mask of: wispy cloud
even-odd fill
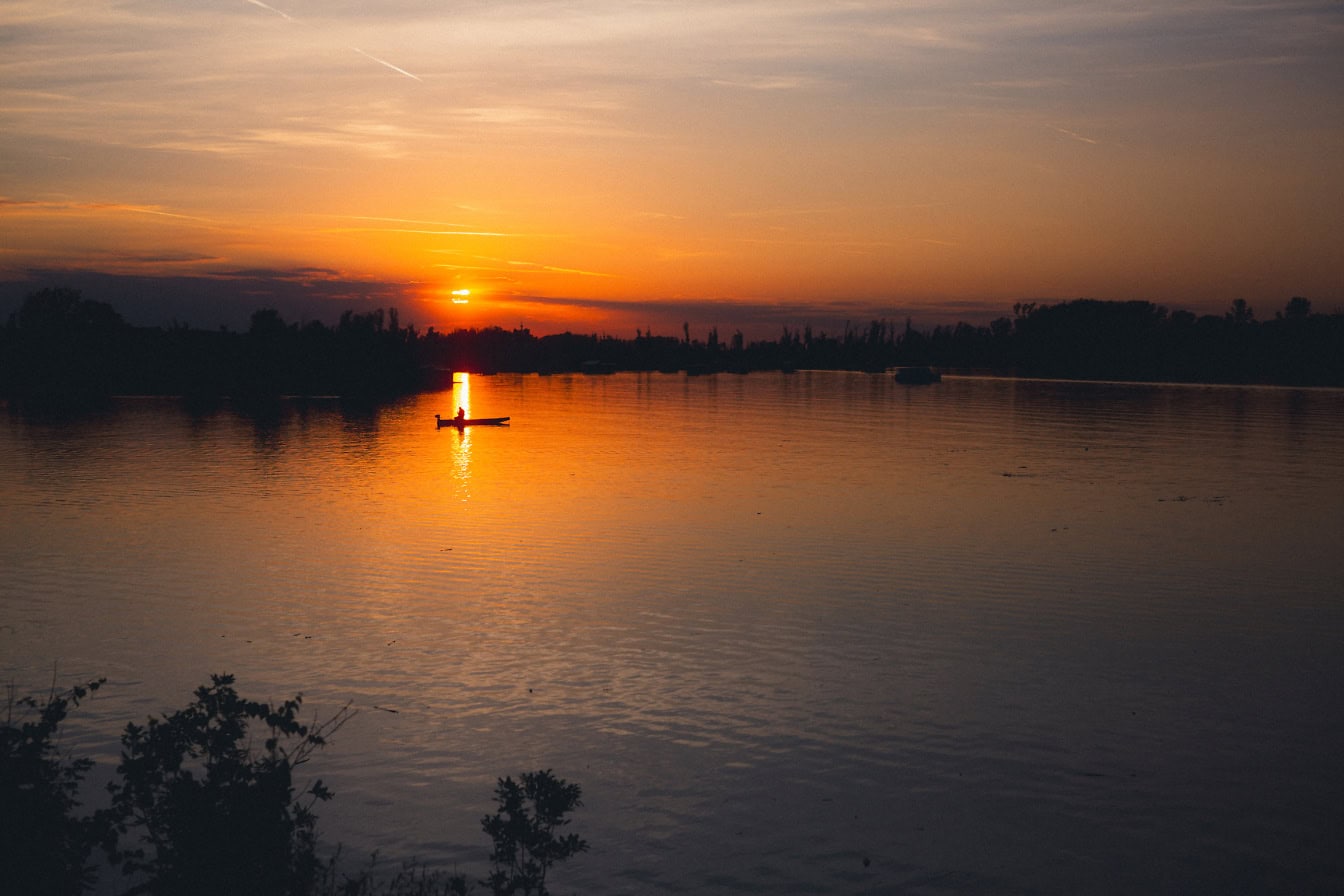
[[[609,278],[615,276],[613,274],[541,264],[536,262],[511,260],[508,263],[512,269],[527,272],[538,272],[576,275],[588,277]]]
[[[804,89],[814,89],[828,84],[819,78],[807,76],[775,74],[776,75],[745,76],[733,79],[723,78],[712,79],[708,82],[716,86],[761,91],[788,91]]]
[[[973,86],[983,88],[996,90],[1035,91],[1068,86],[1070,82],[1061,78],[1054,78],[1038,77],[1036,78],[1009,78],[975,82]]]
[[[183,251],[181,252],[167,252],[155,254],[127,254],[122,257],[135,262],[152,265],[163,264],[175,265],[185,264],[219,263],[225,259],[217,255]]]
[[[612,278],[618,275],[607,273],[554,265],[527,260],[521,260],[479,255],[467,255],[455,250],[439,250],[443,253],[462,257],[465,263],[441,262],[432,266],[436,268],[464,271],[505,274],[511,279],[517,276],[540,274],[560,274],[578,276],[604,278]]]
[[[728,217],[742,219],[761,219],[807,217],[830,215],[847,211],[844,206],[838,204],[824,207],[801,208],[795,207],[777,207],[747,210],[737,210],[728,213]]]
[[[392,217],[359,215],[327,215],[323,217],[336,217],[347,220],[366,221],[384,223],[421,225],[445,229],[464,229],[465,225],[450,222]]]
[[[392,306],[415,309],[414,291],[404,283],[350,276],[325,268],[240,268],[146,276],[127,263],[117,271],[55,266],[27,269],[20,278],[0,282],[0,317],[6,316],[7,306],[16,308],[25,296],[41,286],[67,286],[109,303],[136,325],[158,326],[176,320],[198,326],[247,328],[251,313],[262,306],[276,308],[289,320],[323,320],[333,324],[345,310],[366,311]],[[413,312],[403,319],[413,321],[419,316]]]
[[[671,221],[681,221],[686,220],[686,216],[667,212],[648,211],[634,212],[631,216],[633,220],[662,222]]]
[[[329,233],[399,233],[438,236],[460,236],[502,238],[512,237],[517,235],[504,232],[472,230],[450,229],[387,228],[357,227],[349,228],[329,228],[323,231]]]
[[[19,200],[0,197],[0,215],[15,214],[57,214],[68,213],[149,215],[208,224],[214,224],[211,220],[198,216],[164,210],[163,207],[103,201],[53,201]]]
[[[421,276],[431,261],[461,266],[441,269],[546,285],[591,276],[593,293],[620,288],[642,297],[682,289],[881,295],[893,287],[933,295],[1039,290],[1068,282],[1092,284],[1122,265],[1098,257],[1113,240],[1103,227],[1145,210],[1150,227],[1131,235],[1144,268],[1176,289],[1208,279],[1208,291],[1240,290],[1234,273],[1277,264],[1246,283],[1312,276],[1293,290],[1329,292],[1341,278],[1326,239],[1336,215],[1344,92],[1338,75],[1344,8],[1337,0],[1112,0],[1096,3],[966,0],[687,0],[681,3],[525,0],[483,2],[250,0],[182,6],[166,0],[89,4],[80,0],[0,0],[6,29],[0,65],[0,148],[12,197],[0,200],[0,248],[9,267],[124,250],[129,264],[222,257],[230,264],[363,264],[376,276]],[[456,246],[509,257],[494,259],[434,254]],[[1165,221],[1205,237],[1198,252]],[[1117,291],[1137,281],[1116,276]]]

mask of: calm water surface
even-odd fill
[[[0,419],[0,674],[26,692],[97,676],[110,680],[71,720],[64,746],[95,756],[107,776],[123,724],[181,706],[211,672],[234,672],[245,696],[278,700],[302,690],[308,710],[324,718],[349,700],[361,711],[311,767],[338,792],[320,814],[324,834],[351,854],[411,858],[482,875],[489,843],[478,828],[497,776],[548,767],[585,789],[574,827],[593,849],[556,872],[561,893],[938,893],[1337,892],[1344,887],[1344,697],[1344,392],[947,379],[936,387],[906,388],[881,375],[806,373],[740,376],[474,377],[455,390],[364,413],[323,401],[287,405],[269,422],[224,411],[192,418],[171,401],[126,398],[100,418],[68,424]],[[460,404],[476,416],[513,415],[509,428],[435,430]]]

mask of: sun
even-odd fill
[[[452,301],[453,304],[467,304],[471,293],[470,289],[456,289],[451,291]]]

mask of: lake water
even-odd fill
[[[121,399],[103,416],[66,424],[0,417],[0,673],[22,693],[98,676],[110,682],[72,716],[63,746],[100,760],[95,778],[111,773],[123,724],[182,706],[211,672],[234,672],[243,695],[268,700],[304,692],[306,713],[326,718],[349,700],[360,712],[308,768],[338,792],[319,812],[323,836],[357,857],[377,848],[392,865],[408,857],[482,876],[489,844],[479,827],[497,776],[548,767],[585,790],[573,827],[592,848],[552,874],[558,893],[1052,893],[1339,892],[1344,886],[1344,526],[1344,391],[947,379],[936,387],[900,387],[887,375],[805,372],[796,374],[471,377],[456,389],[361,413],[324,400],[284,405],[278,418],[260,422],[227,410],[193,418],[171,400]],[[432,418],[462,406],[473,416],[512,415],[510,427],[437,431]]]

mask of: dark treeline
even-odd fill
[[[779,339],[747,342],[739,330],[724,340],[715,328],[700,340],[684,324],[680,336],[659,336],[637,330],[634,339],[567,333],[537,337],[526,329],[485,328],[443,333],[401,325],[396,310],[344,314],[333,328],[320,322],[288,323],[272,308],[255,311],[247,332],[193,329],[183,325],[132,327],[110,306],[58,287],[33,293],[0,331],[0,393],[12,402],[37,404],[90,402],[115,394],[171,394],[206,401],[224,397],[259,401],[282,395],[330,395],[375,399],[445,386],[452,370],[475,372],[684,371],[691,373],[805,369],[881,370],[912,364],[1008,375],[1064,378],[1344,386],[1344,313],[1314,313],[1308,299],[1296,297],[1263,322],[1243,300],[1235,301],[1225,314],[1201,316],[1140,301],[1114,302],[1084,299],[1056,304],[1023,303],[985,327],[961,323],[924,330],[880,320],[836,334],[784,327]]]
[[[334,395],[375,398],[415,391],[425,383],[417,364],[417,333],[399,325],[397,311],[343,315],[335,328],[316,322],[301,325],[286,323],[276,310],[256,310],[247,332],[193,329],[180,324],[149,328],[129,326],[109,304],[83,299],[77,290],[45,289],[30,296],[0,332],[0,395],[34,406],[85,405],[114,394],[166,394],[207,401],[227,396],[242,401],[262,401],[281,395]]]

